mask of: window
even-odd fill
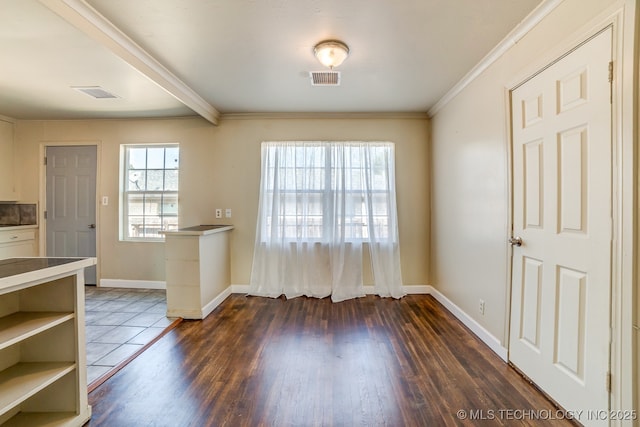
[[[404,293],[402,286],[395,189],[394,144],[384,142],[302,142],[266,142],[262,144],[261,184],[253,262],[249,293],[253,295],[277,297],[283,294],[289,298],[304,295],[322,298],[330,295],[334,302],[364,295],[363,278],[363,245],[367,244],[373,274],[375,294],[400,298]]]
[[[163,145],[123,145],[121,150],[122,166],[122,204],[121,235],[124,240],[160,240],[164,237],[159,232],[178,228],[179,149],[178,144],[165,144]]]
[[[391,201],[395,200],[393,178],[389,173],[393,170],[393,145],[389,143],[265,143],[263,147],[263,208],[262,236],[272,236],[274,232],[279,238],[314,241],[328,240],[338,227],[346,240],[368,240],[373,232],[377,238],[387,239],[394,234],[390,232],[390,223]]]

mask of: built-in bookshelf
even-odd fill
[[[96,259],[24,258],[0,259],[0,423],[4,426],[82,426],[90,417],[91,413],[87,398],[84,311],[84,268],[94,264]]]

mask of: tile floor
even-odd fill
[[[160,334],[174,319],[166,317],[166,294],[164,290],[133,289],[117,288],[100,288],[93,286],[85,286],[85,294],[86,328],[88,379],[89,384],[103,375],[137,351]]]

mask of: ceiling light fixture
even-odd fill
[[[331,69],[340,65],[349,56],[349,47],[344,43],[337,40],[326,40],[317,44],[314,48],[314,54],[321,64]]]

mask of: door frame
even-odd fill
[[[640,240],[637,225],[638,192],[637,171],[640,151],[636,149],[636,122],[640,117],[640,110],[636,106],[640,84],[638,80],[638,71],[635,66],[640,56],[635,49],[639,28],[636,17],[640,10],[633,0],[624,0],[605,10],[597,17],[582,27],[570,37],[560,43],[513,78],[504,88],[505,128],[507,145],[508,209],[505,243],[508,247],[507,254],[507,270],[504,345],[508,352],[511,309],[512,267],[512,249],[508,242],[513,229],[513,142],[511,124],[511,92],[586,41],[608,27],[612,27],[612,59],[614,64],[612,90],[612,229],[610,355],[611,388],[610,395],[610,410],[640,410],[638,400],[640,385],[636,378],[640,370],[637,361],[639,357],[633,324],[640,321],[635,313],[640,305],[640,292],[636,292],[637,274],[635,264],[640,261],[637,247]],[[614,422],[610,425],[628,425],[623,422]]]
[[[39,242],[39,254],[46,254],[46,237],[47,233],[46,226],[46,221],[44,214],[47,204],[46,193],[47,187],[45,158],[47,147],[54,147],[87,146],[92,146],[96,148],[96,186],[95,190],[96,234],[96,257],[98,261],[96,264],[96,286],[99,286],[101,276],[100,253],[101,229],[100,225],[101,221],[100,217],[99,190],[101,187],[101,141],[95,141],[84,140],[74,141],[67,141],[63,140],[59,141],[52,140],[50,141],[42,141],[39,145],[39,206],[42,206],[38,213],[39,216],[38,221],[40,225]]]

